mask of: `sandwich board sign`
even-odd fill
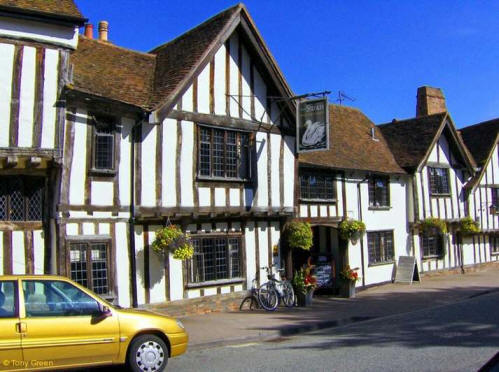
[[[417,265],[416,258],[412,256],[400,256],[398,264],[396,268],[395,283],[405,283],[412,284],[413,281],[421,282]]]

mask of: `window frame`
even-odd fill
[[[1,317],[0,315],[0,319],[14,319],[19,318],[20,314],[19,313],[19,297],[18,280],[14,279],[8,279],[4,280],[0,280],[0,284],[7,283],[13,283],[13,288],[14,300],[13,298],[14,304],[14,314],[11,316],[7,316]]]
[[[300,201],[311,203],[337,203],[337,188],[336,181],[337,173],[333,172],[327,172],[323,170],[301,169],[299,172],[298,183],[299,181],[299,197]],[[310,177],[314,177],[318,178],[320,177],[324,178],[323,185],[325,189],[326,177],[332,177],[332,198],[317,198],[311,197],[310,182]],[[309,195],[304,195],[304,189],[302,185],[302,180],[306,177],[308,180],[308,191]]]
[[[117,158],[117,149],[119,145],[118,129],[119,127],[118,122],[114,117],[98,115],[92,115],[91,134],[92,141],[91,162],[91,167],[90,172],[95,174],[106,175],[115,175],[117,171],[117,166],[116,162]],[[112,166],[107,168],[101,168],[97,167],[97,136],[107,137],[111,137],[112,148],[110,152]],[[98,132],[103,130],[104,127],[111,133]]]
[[[5,216],[4,218],[0,218],[1,221],[12,223],[26,223],[41,222],[45,219],[46,212],[45,208],[46,202],[47,182],[46,177],[40,176],[16,175],[7,175],[0,177],[0,181],[6,188],[6,199],[4,208]],[[12,207],[12,193],[13,187],[4,185],[9,185],[13,182],[8,179],[14,179],[22,184],[21,185],[20,189],[13,190],[22,193],[22,200],[23,207],[22,209],[23,219],[12,219],[13,208]],[[29,218],[30,212],[32,208],[30,195],[28,195],[31,187],[37,183],[40,187],[35,190],[35,192],[41,192],[40,200],[41,199],[37,209],[39,208],[39,219],[33,219]]]
[[[442,259],[442,250],[445,251],[444,246],[445,243],[444,234],[437,231],[433,231],[429,232],[420,232],[419,236],[420,250],[421,255],[422,259],[435,259],[433,258]],[[425,240],[430,238],[435,238],[435,252],[424,252],[432,247],[425,247]]]
[[[391,264],[395,263],[395,251],[394,230],[378,230],[374,231],[368,231],[367,234],[368,263],[368,266],[377,266]],[[375,239],[380,251],[377,256],[381,257],[381,251],[385,252],[383,260],[372,262],[372,259],[370,245],[370,239],[371,237]],[[390,249],[386,245],[386,241],[384,235],[390,234],[392,247],[391,248],[391,258],[388,258],[388,255],[385,253]]]
[[[499,187],[497,187],[493,186],[495,187],[490,187],[491,191],[491,208],[494,208],[495,212],[494,214],[498,214],[499,212]]]
[[[195,247],[194,256],[190,259],[186,261],[187,274],[186,277],[186,288],[194,288],[239,283],[244,282],[245,278],[244,241],[244,235],[241,233],[210,233],[206,234],[199,234],[191,235],[191,242],[195,245],[198,239],[200,243],[204,240],[226,239],[226,252],[225,256],[226,262],[226,271],[230,274],[228,278],[224,278],[200,281],[194,281],[193,278],[195,271],[194,264],[194,260],[196,256],[196,247]],[[229,239],[238,239],[238,245],[239,276],[232,276],[231,259],[231,251],[229,248]],[[211,248],[211,250],[215,249],[213,242]],[[215,253],[214,255],[214,261],[216,261]],[[216,263],[213,267],[216,269]],[[206,277],[206,273],[204,273],[204,277]]]
[[[495,235],[491,235],[490,238],[489,242],[490,250],[490,254],[495,256],[498,255],[499,255],[499,236]]]
[[[432,166],[434,165],[426,167],[428,168],[428,185],[430,196],[435,197],[451,197],[451,192],[450,173],[448,167],[440,166]],[[432,176],[433,178],[432,171],[433,169],[437,170],[438,169],[445,171],[446,183],[447,190],[439,190],[438,188],[444,184],[440,181],[435,185],[435,182],[432,182]],[[440,180],[442,177],[443,176],[437,175]],[[434,191],[434,185],[437,189]]]
[[[391,204],[390,181],[390,177],[388,176],[372,175],[374,176],[369,177],[368,184],[368,189],[369,209],[385,209],[390,208]],[[383,190],[383,188],[377,186],[378,181],[386,182],[386,186],[384,188],[386,191],[386,204],[378,204],[378,197],[377,190]],[[373,196],[374,199],[372,199],[372,194]]]
[[[111,265],[111,249],[112,243],[111,239],[67,239],[67,253],[66,266],[68,275],[68,278],[88,289],[100,296],[104,298],[114,296],[114,284],[113,271]],[[98,244],[104,244],[106,247],[106,266],[107,292],[103,293],[99,293],[94,290],[92,267],[91,250],[92,245],[96,245]],[[86,244],[86,260],[87,286],[72,277],[71,262],[71,251],[72,245],[79,245],[82,244]]]
[[[245,130],[208,125],[203,123],[196,124],[196,180],[205,181],[237,182],[246,183],[251,182],[253,177],[253,146],[253,133]],[[223,132],[223,158],[224,176],[220,176],[214,175],[214,168],[214,134],[217,130]],[[227,156],[227,133],[236,133],[236,173],[237,177],[227,177]],[[210,131],[209,154],[209,158],[210,166],[209,175],[202,174],[201,161],[202,142],[203,144],[201,130],[206,129]],[[246,177],[239,177],[242,163],[241,161],[243,148],[245,148],[247,161],[246,168]],[[241,144],[243,134],[247,136],[247,145]],[[237,153],[240,146],[241,152]]]

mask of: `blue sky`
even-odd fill
[[[415,115],[417,86],[428,85],[442,88],[447,100],[447,106],[456,125],[460,127],[499,117],[499,1],[473,1],[429,0],[407,1],[397,0],[369,1],[365,0],[349,1],[319,0],[306,2],[290,0],[247,0],[245,4],[294,92],[298,94],[326,90],[331,90],[330,101],[334,103],[340,89],[356,101],[343,103],[359,108],[377,124]],[[96,26],[99,20],[108,20],[110,24],[110,38],[115,44],[140,51],[147,51],[179,35],[219,12],[235,4],[231,1],[147,0],[75,0],[81,11]]]

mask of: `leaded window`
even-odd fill
[[[431,195],[439,195],[441,194],[446,195],[450,194],[449,173],[447,168],[442,168],[430,167],[428,168],[429,174],[429,179]]]
[[[422,257],[440,257],[443,253],[443,245],[444,243],[442,234],[437,232],[430,231],[424,232],[420,235],[420,244],[422,252]]]
[[[390,205],[389,190],[389,177],[370,177],[368,186],[369,192],[369,205],[373,207],[385,207]]]
[[[4,176],[0,178],[0,220],[5,221],[41,221],[43,217],[43,205],[45,185],[45,179],[41,177],[17,176]]]
[[[495,235],[490,237],[490,242],[491,254],[499,254],[499,236],[495,236]]]
[[[200,237],[192,238],[192,242],[194,247],[194,257],[188,262],[189,270],[189,283],[199,283],[218,280],[242,278],[241,248],[241,236],[211,236],[209,237]]]
[[[499,188],[495,187],[493,188],[491,188],[491,205],[496,209],[496,213],[498,212],[499,206]]]
[[[112,120],[108,118],[95,118],[94,123],[94,140],[93,163],[93,169],[101,171],[111,171],[115,169],[115,133],[116,131],[115,126]]]
[[[335,175],[332,173],[328,174],[322,173],[309,172],[305,171],[300,174],[300,198],[304,200],[334,201],[336,198]]]
[[[250,178],[250,142],[249,133],[199,126],[198,176],[220,179],[246,180]]]
[[[76,242],[70,244],[70,276],[72,280],[92,290],[98,294],[109,294],[109,288],[108,242]]]
[[[368,232],[367,235],[368,245],[369,263],[370,265],[384,263],[390,263],[394,261],[394,250],[393,231],[377,231],[375,232]]]

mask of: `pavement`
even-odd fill
[[[196,350],[227,345],[238,345],[271,340],[277,340],[301,333],[340,326],[372,319],[416,311],[427,308],[447,305],[489,293],[499,291],[499,263],[493,263],[485,266],[478,271],[455,274],[447,273],[423,277],[420,283],[406,284],[396,284],[392,283],[369,288],[358,292],[355,298],[342,298],[327,296],[315,296],[311,306],[290,308],[280,307],[274,312],[259,310],[232,311],[180,317],[189,334],[189,350]]]

